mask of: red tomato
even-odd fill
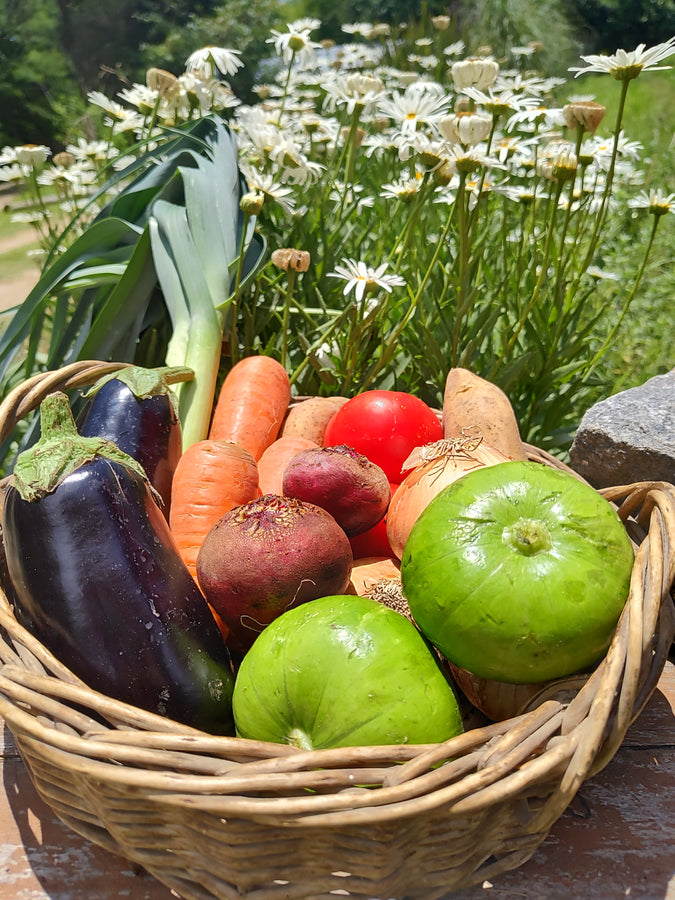
[[[352,549],[354,559],[360,559],[373,556],[395,556],[389,543],[386,527],[387,519],[387,512],[383,517],[367,531],[349,538]],[[399,485],[390,483],[390,489],[392,497]]]
[[[324,437],[324,446],[346,444],[361,453],[384,470],[390,482],[397,483],[401,480],[401,466],[415,447],[439,440],[443,437],[441,422],[435,412],[423,401],[408,393],[383,390],[369,390],[356,395],[348,400],[329,421]]]

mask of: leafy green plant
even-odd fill
[[[244,215],[239,206],[242,187],[231,130],[218,117],[204,116],[175,133],[116,173],[91,201],[118,187],[118,191],[83,232],[59,253],[59,240],[36,286],[12,316],[0,336],[0,381],[4,391],[39,370],[58,368],[77,359],[110,359],[157,366],[167,357],[194,368],[195,376],[180,398],[180,410],[187,436],[203,436],[204,420],[208,421],[220,361],[223,315],[234,294],[253,274],[264,251],[264,241],[253,233],[251,217]],[[216,273],[208,282],[202,276],[201,265]]]
[[[601,131],[606,106],[580,96],[555,104],[564,80],[528,70],[526,47],[519,66],[505,70],[492,56],[468,57],[461,41],[452,41],[446,17],[430,18],[428,35],[408,45],[407,67],[399,66],[407,32],[362,22],[343,26],[351,41],[328,50],[311,37],[320,22],[307,18],[271,32],[270,82],[257,84],[258,104],[241,104],[225,79],[243,64],[235,50],[208,47],[191,54],[184,76],[155,71],[153,85],[136,85],[124,92],[126,109],[93,95],[121,129],[136,115],[135,127],[158,144],[123,174],[135,178],[67,250],[58,249],[40,284],[8,326],[0,344],[0,376],[23,377],[31,370],[81,356],[165,358],[172,364],[193,360],[198,382],[211,386],[242,355],[267,352],[284,362],[296,394],[351,393],[370,387],[403,389],[439,406],[448,369],[461,365],[497,383],[511,398],[525,439],[563,456],[582,413],[603,387],[602,365],[641,290],[650,258],[675,199],[647,181],[640,164],[641,145],[623,133],[626,104],[636,78],[675,54],[675,37],[652,48],[584,59],[577,73],[611,75],[616,93],[608,134]],[[631,264],[617,273],[605,265],[630,231]],[[206,405],[194,430],[188,425],[188,441],[204,430]],[[186,385],[181,400],[188,408],[195,385]],[[217,152],[213,128],[229,137]],[[208,376],[198,367],[206,353]],[[273,253],[262,265],[266,244]]]

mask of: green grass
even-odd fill
[[[675,190],[675,131],[673,127],[672,111],[675,107],[675,69],[660,71],[644,72],[630,84],[622,128],[629,139],[638,141],[645,147],[646,173],[646,185],[653,188],[660,186],[668,193]],[[565,99],[573,95],[592,95],[596,101],[606,106],[607,112],[598,132],[607,135],[612,134],[616,118],[620,84],[608,75],[585,75],[571,81],[565,87]]]
[[[641,384],[650,377],[670,371],[675,365],[675,353],[672,340],[673,298],[675,294],[675,266],[672,250],[675,240],[675,216],[672,212],[662,217],[653,250],[638,294],[612,348],[603,361],[601,374],[607,376],[615,392]],[[644,146],[641,168],[644,174],[644,190],[660,189],[665,194],[675,193],[675,132],[673,128],[672,110],[675,106],[675,69],[643,73],[630,84],[623,124],[624,133],[629,140],[639,141]],[[615,125],[620,85],[609,76],[603,75],[585,75],[566,85],[564,100],[571,95],[592,95],[596,101],[607,107],[607,113],[599,131],[606,136],[611,134]],[[604,267],[630,280],[640,264],[641,256],[631,234],[627,234],[603,263]]]

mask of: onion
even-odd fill
[[[390,557],[374,556],[361,558],[354,561],[351,572],[350,587],[360,596],[372,599],[392,609],[410,620],[414,625],[414,621],[407,600],[403,597],[400,573],[400,561]]]
[[[387,516],[387,537],[393,553],[401,560],[404,547],[414,523],[425,508],[443,489],[473,469],[508,461],[510,457],[485,444],[480,433],[476,432],[457,439],[439,441],[416,448],[403,465],[402,469],[412,468],[402,481],[391,499]]]
[[[458,667],[451,663],[447,663],[450,673],[456,684],[472,705],[492,721],[502,721],[535,709],[546,700],[553,699],[563,702],[570,702],[589,677],[588,674],[579,674],[542,683],[530,684],[515,684],[485,679]]]

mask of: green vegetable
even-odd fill
[[[631,542],[615,510],[599,493],[569,473],[533,462],[511,461],[471,471],[439,494],[422,513],[412,528],[402,556],[401,573],[403,589],[414,617],[424,634],[451,662],[483,678],[515,683],[541,682],[585,670],[597,662],[605,652],[628,594],[634,556]]]
[[[451,688],[432,653],[415,627],[406,618],[371,599],[339,595],[321,598],[288,610],[266,627],[244,658],[236,679],[232,704],[238,736],[289,744],[308,749],[363,745],[441,742],[463,731],[461,716]]]
[[[165,364],[192,368],[196,377],[177,388],[184,446],[205,436],[220,364],[225,318],[238,291],[252,278],[265,257],[266,241],[254,232],[255,218],[239,208],[246,185],[239,170],[235,140],[226,123],[213,114],[166,133],[156,146],[114,175],[89,202],[94,203],[116,191],[87,229],[61,252],[74,223],[60,236],[36,286],[21,305],[10,311],[0,337],[0,393],[6,394],[14,385],[45,369],[58,369],[77,360],[99,359],[133,363],[150,368]],[[37,419],[23,422],[19,448],[14,447],[14,434],[0,448],[0,471],[11,466],[6,459],[34,441]]]

